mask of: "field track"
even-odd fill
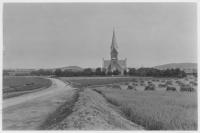
[[[63,82],[57,79],[49,79],[52,80],[52,86],[44,90],[33,93],[29,93],[29,94],[3,100],[3,130],[32,130],[37,129],[37,128],[45,119],[52,112],[57,108],[63,104],[74,92],[74,88],[73,90],[70,86],[68,86]]]

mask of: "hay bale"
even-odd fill
[[[167,87],[166,91],[177,91],[175,87]]]
[[[174,85],[172,83],[172,81],[167,81],[166,84],[170,85]]]
[[[132,79],[133,82],[138,82],[137,79]]]
[[[140,83],[145,83],[145,81],[143,80],[141,80]]]
[[[183,86],[181,86],[180,91],[184,91],[193,92],[197,91],[192,87],[187,85]]]
[[[106,87],[109,88],[113,86],[112,84],[107,84]]]
[[[197,82],[193,82],[192,86],[193,84],[193,86],[197,86]]]
[[[155,91],[155,86],[151,85],[147,85],[149,86],[146,86],[144,90],[147,91],[148,90]]]
[[[130,84],[127,88],[127,90],[136,90],[136,86],[131,86]]]
[[[129,83],[125,82],[127,83],[122,84],[125,85],[129,85]]]
[[[197,86],[197,82],[193,81],[190,82],[190,84],[194,85],[192,86]]]
[[[137,83],[132,83],[132,86],[139,86],[139,84]]]
[[[159,84],[158,87],[162,88],[167,87],[169,86],[166,84]]]
[[[111,88],[114,89],[121,89],[120,85],[114,84],[114,86],[113,84]]]
[[[146,86],[146,84],[144,83],[140,83],[140,86]]]

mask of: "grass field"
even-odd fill
[[[175,79],[172,79],[173,83],[172,87],[173,86],[177,88],[178,92],[166,92],[166,88],[159,88],[157,84],[165,84],[162,82],[153,82],[156,86],[156,91],[143,91],[145,87],[143,86],[136,86],[137,90],[138,91],[126,90],[128,85],[120,85],[122,90],[107,88],[105,86],[99,87],[93,87],[94,90],[102,94],[107,100],[109,102],[117,106],[121,110],[123,111],[127,118],[136,123],[144,127],[148,130],[197,130],[197,92],[180,92],[180,86],[175,83]],[[84,85],[100,85],[112,83],[126,82],[130,84],[133,83],[132,79],[138,79],[138,77],[118,78],[113,77],[107,78],[82,78],[82,77],[75,79],[64,78],[61,80],[67,80]],[[177,79],[187,84],[188,84],[195,79],[184,80],[186,79]],[[197,90],[198,86],[193,86]],[[149,81],[145,81],[146,84]]]
[[[51,80],[42,78],[40,77],[3,77],[3,99],[9,98],[25,94],[36,91],[43,89],[44,89],[51,86],[52,84]]]

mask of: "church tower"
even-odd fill
[[[111,56],[111,60],[118,60],[118,48],[115,36],[115,32],[113,28],[113,34],[111,46],[111,54],[110,52]]]
[[[113,72],[117,70],[119,71],[122,76],[124,74],[124,70],[126,70],[127,69],[126,64],[126,59],[124,60],[118,60],[118,48],[115,35],[115,31],[113,28],[113,33],[111,46],[110,48],[111,60],[104,60],[103,58],[103,65],[102,69],[104,69],[107,74],[108,71],[112,71]]]

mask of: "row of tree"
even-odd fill
[[[113,71],[108,71],[106,74],[106,71],[98,67],[98,68],[94,69],[96,70],[94,71],[93,72],[91,68],[84,69],[83,71],[75,71],[69,70],[67,69],[63,71],[60,69],[56,69],[55,71],[49,70],[39,69],[41,70],[33,71],[29,74],[31,75],[38,75],[36,76],[45,75],[50,75],[63,76],[67,77],[76,76],[104,76],[119,75],[121,74],[120,71],[117,70],[112,72]],[[153,68],[141,68],[137,69],[133,68],[129,68],[129,71],[126,71],[125,69],[124,74],[126,77],[127,75],[134,76],[140,76],[144,77],[145,76],[162,77],[167,77],[165,76],[172,77],[184,77],[186,76],[185,72],[180,70],[179,68],[175,69],[171,69],[161,70]]]
[[[141,68],[137,69],[133,68],[130,68],[128,74],[128,75],[133,76],[148,76],[159,77],[157,76],[162,77],[167,77],[165,76],[170,77],[186,77],[186,76],[185,72],[180,70],[179,68],[173,69],[159,70],[160,69],[150,68]]]

